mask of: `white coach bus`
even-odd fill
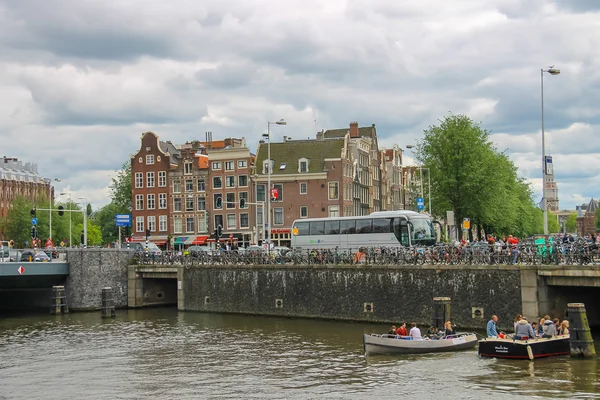
[[[375,212],[367,216],[315,218],[298,219],[293,222],[291,244],[293,249],[331,249],[335,248],[355,250],[363,246],[368,247],[393,247],[417,245],[422,246],[434,245],[437,240],[436,231],[433,226],[434,222],[430,216],[412,211],[400,210]]]

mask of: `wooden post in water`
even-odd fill
[[[113,300],[112,291],[112,287],[103,287],[102,290],[102,301],[101,312],[102,318],[115,318],[115,308]]]
[[[439,330],[444,329],[444,323],[450,319],[451,297],[433,297],[433,315],[432,324]]]
[[[586,358],[596,358],[596,353],[594,343],[591,333],[584,303],[567,303],[567,316],[570,325],[569,329],[570,333],[570,348],[571,356],[574,356]]]
[[[67,303],[66,294],[64,286],[53,286],[52,291],[52,301],[50,313],[53,314],[65,314],[69,313],[69,311]]]

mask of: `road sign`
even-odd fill
[[[36,218],[32,218],[31,223],[33,225],[37,225],[38,221],[38,219]]]
[[[424,199],[425,198],[419,197],[416,199],[417,203],[417,209],[419,210],[423,210],[425,208],[425,204]]]
[[[17,271],[21,276],[25,271],[25,270],[23,266],[19,266],[19,269],[18,267]]]
[[[131,215],[129,214],[116,214],[115,216],[115,220],[116,226],[131,226]]]
[[[464,218],[463,221],[463,229],[468,229],[466,230],[470,229],[470,219],[468,218]]]

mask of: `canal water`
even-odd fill
[[[99,313],[76,313],[64,316],[0,316],[0,399],[199,399],[226,398],[247,399],[432,399],[441,397],[451,399],[525,399],[529,398],[600,399],[600,377],[597,360],[577,360],[564,357],[529,362],[478,358],[476,350],[457,353],[410,356],[364,356],[361,334],[388,330],[389,326],[314,320],[270,318],[219,314],[186,313],[166,308],[119,311],[115,320],[102,320]]]

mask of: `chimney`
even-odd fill
[[[355,138],[359,137],[358,122],[355,121],[350,123],[350,136],[351,138]]]
[[[319,141],[323,141],[324,139],[324,130],[320,130],[322,131],[317,132],[316,136],[316,140]]]

